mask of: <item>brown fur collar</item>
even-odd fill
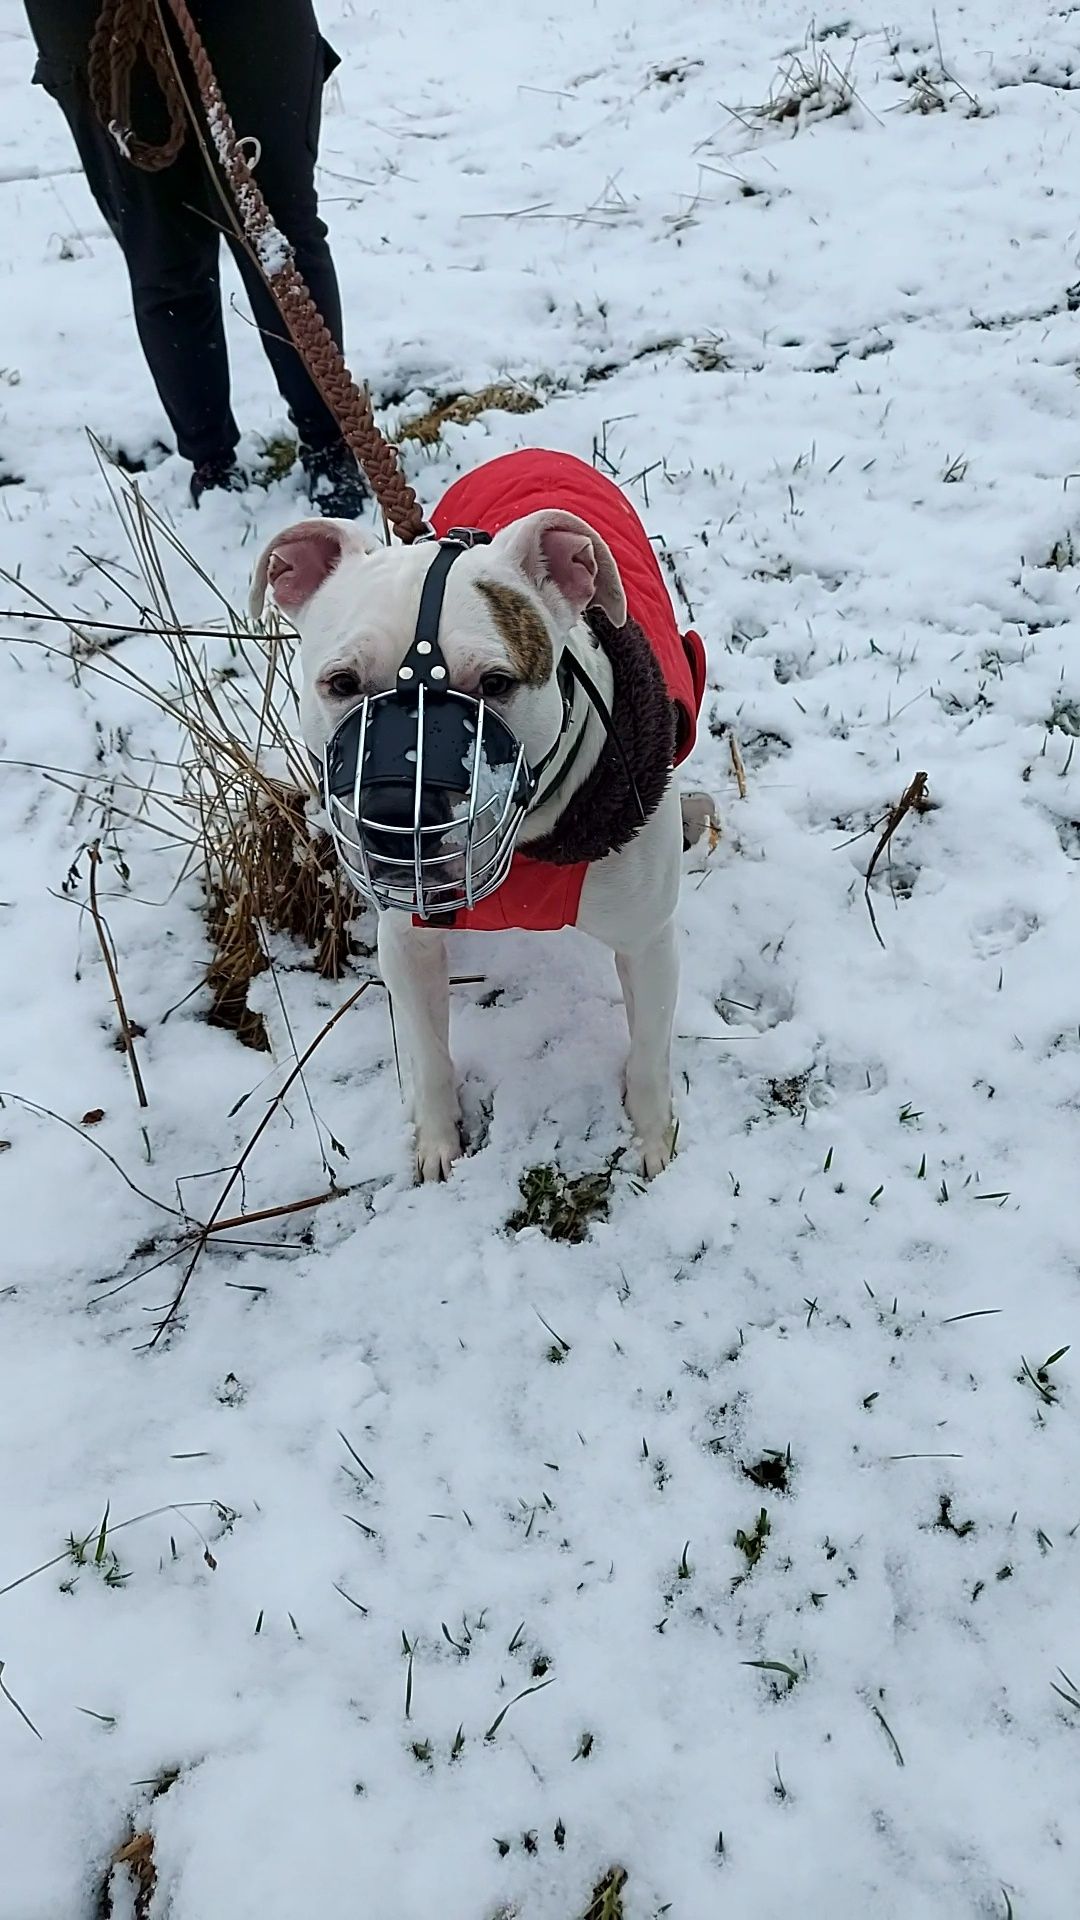
[[[614,683],[611,707],[614,729],[631,768],[645,818],[652,816],[670,780],[675,744],[675,713],[660,665],[642,629],[632,619],[618,629],[596,608],[586,616],[590,627],[611,663]],[[560,866],[597,861],[627,845],[642,825],[642,813],[621,756],[610,738],[606,740],[592,774],[572,795],[551,831],[544,838],[521,845],[521,854]],[[577,698],[588,699],[584,689],[578,689]]]

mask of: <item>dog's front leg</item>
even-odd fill
[[[671,1083],[671,1047],[679,976],[679,963],[674,921],[669,919],[647,944],[615,955],[626,1008],[631,1041],[626,1072],[626,1108],[642,1145],[644,1174],[650,1178],[669,1164],[674,1148],[674,1124]]]
[[[405,913],[388,912],[379,916],[378,951],[382,976],[390,996],[398,1051],[410,1081],[418,1171],[423,1181],[445,1180],[461,1149],[458,1100],[449,1044],[449,988],[445,938],[437,932],[414,926]]]

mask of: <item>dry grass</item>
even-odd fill
[[[943,82],[924,70],[916,73],[912,79],[909,97],[902,105],[907,111],[925,116],[947,110],[947,103],[943,87]]]
[[[937,15],[933,14],[935,57],[924,47],[916,65],[910,65],[900,36],[893,39],[888,49],[896,65],[895,78],[910,89],[909,98],[898,103],[901,109],[925,116],[960,108],[968,119],[983,117],[986,110],[978,98],[957,77],[946,62]]]
[[[148,1828],[137,1825],[133,1817],[127,1839],[117,1846],[110,1857],[98,1893],[95,1920],[116,1920],[119,1915],[131,1916],[131,1920],[150,1920],[158,1878],[154,1849],[154,1835]],[[162,1770],[154,1781],[141,1783],[150,1787],[150,1797],[153,1802],[168,1793],[179,1777],[179,1770],[171,1767]]]
[[[435,445],[440,439],[447,424],[469,425],[487,411],[495,410],[513,414],[525,414],[539,409],[543,402],[527,389],[510,383],[495,383],[474,393],[462,393],[445,397],[422,414],[401,422],[391,438],[396,442],[410,440],[424,446]]]
[[[620,1866],[614,1866],[603,1878],[594,1890],[592,1900],[582,1920],[623,1920],[624,1912],[622,1897],[628,1878],[626,1871]]]
[[[448,424],[469,425],[490,410],[513,414],[526,414],[540,409],[544,402],[537,394],[514,382],[495,382],[475,392],[460,392],[444,395],[423,412],[402,420],[388,437],[395,445],[409,440],[423,447],[438,444]],[[288,474],[296,463],[298,451],[296,441],[282,434],[261,444],[261,465],[254,476],[256,484],[267,487]]]
[[[613,1866],[602,1878],[594,1888],[588,1905],[580,1920],[624,1920],[625,1910],[622,1897],[627,1885],[628,1877],[626,1870],[620,1866]],[[491,1920],[518,1920],[523,1911],[515,1904],[504,1904],[491,1916]]]
[[[102,1890],[99,1908],[100,1920],[111,1920],[114,1913],[128,1907],[136,1920],[148,1920],[157,1880],[153,1836],[148,1830],[134,1834],[113,1853]],[[122,1869],[128,1884],[129,1898],[118,1909],[114,1904],[114,1889],[117,1879],[118,1869]]]
[[[316,797],[314,778],[298,747],[299,723],[290,644],[276,625],[250,627],[231,610],[229,648],[238,666],[214,670],[203,648],[162,610],[162,636],[171,658],[186,737],[180,755],[181,800],[195,820],[213,954],[206,975],[213,996],[208,1020],[233,1031],[244,1044],[266,1051],[270,1045],[261,1016],[247,1008],[250,983],[269,964],[268,935],[285,934],[308,949],[320,974],[337,979],[346,968],[356,902],[339,870],[328,835],[312,830],[307,810]],[[156,530],[143,511],[139,531],[155,557]]]
[[[339,870],[331,841],[326,834],[311,835],[306,817],[304,793],[285,782],[251,780],[206,810],[204,818],[208,926],[214,948],[206,978],[213,995],[207,1021],[235,1032],[242,1043],[266,1052],[270,1048],[263,1018],[247,1006],[250,983],[268,964],[265,933],[284,933],[311,950],[317,972],[335,980],[345,971],[352,946],[350,926],[357,907]]]
[[[959,108],[967,118],[982,118],[986,111],[979,99],[953,77],[943,71],[935,74],[923,69],[914,74],[910,81],[909,97],[899,105],[904,110],[926,116]]]
[[[794,134],[810,124],[848,112],[856,96],[851,77],[855,51],[853,47],[846,66],[841,68],[819,39],[811,38],[805,50],[790,57],[774,79],[767,98],[756,111],[756,119],[766,123],[790,126]]]
[[[126,681],[175,722],[178,731],[177,758],[166,767],[157,762],[146,785],[127,784],[136,797],[124,817],[159,828],[164,822],[188,850],[182,872],[200,872],[212,951],[205,978],[212,993],[208,1019],[258,1050],[270,1049],[265,1023],[247,1004],[251,982],[270,964],[270,938],[285,935],[306,949],[323,977],[339,978],[358,946],[351,931],[358,905],[338,867],[329,836],[309,818],[319,803],[314,773],[301,744],[292,641],[277,621],[251,622],[228,602],[172,529],[146,504],[137,485],[101,461],[141,584],[137,623],[110,631],[105,665],[102,644],[72,623],[72,655],[86,668]],[[211,626],[186,627],[175,604],[170,576],[180,571],[212,592],[220,611]],[[157,634],[168,655],[171,684],[163,689],[157,675],[142,677],[125,664],[123,642],[134,634]]]
[[[689,364],[698,372],[726,372],[732,369],[733,361],[721,336],[714,333],[704,335],[691,345],[687,356]]]

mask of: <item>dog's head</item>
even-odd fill
[[[513,522],[490,543],[462,554],[447,577],[439,635],[452,689],[485,698],[515,732],[531,764],[536,764],[557,740],[563,713],[556,671],[568,634],[589,607],[597,604],[617,627],[626,621],[626,599],[609,546],[582,519],[559,511],[542,511]],[[391,690],[414,635],[423,580],[437,550],[433,542],[386,548],[353,522],[312,518],[288,528],[268,544],[255,567],[251,596],[252,612],[261,614],[267,592],[301,635],[301,723],[306,746],[317,755],[342,717],[364,697]]]

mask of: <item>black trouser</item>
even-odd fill
[[[226,217],[192,132],[173,166],[157,174],[141,171],[124,158],[90,105],[86,74],[88,45],[101,0],[25,0],[40,57],[34,77],[55,97],[69,122],[93,196],[122,249],[131,281],[135,321],[145,357],[182,454],[195,465],[231,456],[240,435],[230,407],[229,373],[219,278],[219,241]],[[319,33],[309,0],[190,0],[238,136],[254,136],[262,146],[256,176],[275,222],[289,241],[316,305],[339,345],[343,342],[340,295],[314,185],[323,83],[338,59]],[[304,444],[320,450],[340,439],[340,430],[309,379],[265,284],[241,245],[226,230],[277,385]],[[159,90],[140,60],[132,84],[132,121],[139,138],[158,143],[166,132],[167,118]]]

